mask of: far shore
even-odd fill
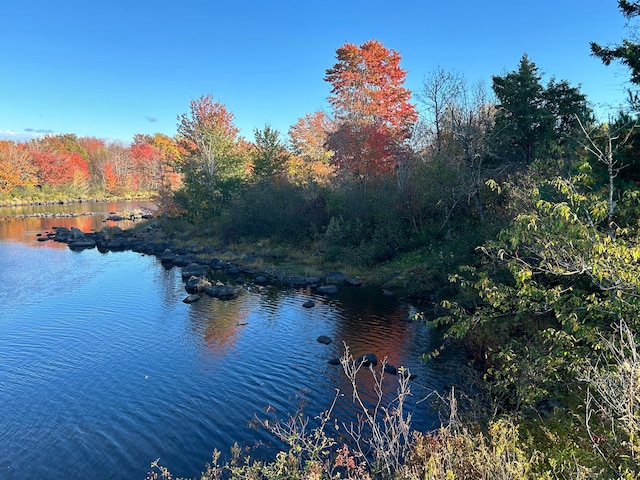
[[[117,202],[138,201],[151,201],[151,199],[147,197],[143,197],[139,198],[135,197],[119,197],[99,198],[77,197],[77,198],[46,200],[24,200],[0,201],[0,207],[38,206],[41,205],[62,205],[67,204],[90,203]]]

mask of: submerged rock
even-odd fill
[[[339,291],[336,285],[325,285],[318,287],[317,292],[317,293],[322,294],[327,294],[325,295],[331,294],[335,294]]]
[[[327,345],[331,343],[332,343],[332,339],[330,337],[323,335],[322,335],[317,338],[317,342]]]
[[[184,300],[183,298],[183,302],[188,304],[196,302],[200,300],[200,295],[196,294],[189,294]]]
[[[204,293],[212,297],[217,298],[223,300],[229,300],[235,298],[238,294],[237,289],[230,285],[214,285],[204,289]]]

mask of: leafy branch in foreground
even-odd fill
[[[640,328],[640,248],[636,215],[638,191],[624,191],[616,205],[616,218],[625,220],[611,232],[611,211],[607,205],[607,199],[582,187],[579,183],[588,177],[579,175],[573,179],[555,179],[528,190],[525,196],[531,200],[531,208],[516,216],[510,228],[503,231],[497,239],[479,248],[485,255],[484,266],[463,268],[449,278],[463,289],[475,293],[475,301],[466,303],[444,302],[450,314],[435,321],[437,325],[448,325],[448,336],[479,342],[477,358],[484,361],[487,380],[501,406],[518,410],[523,406],[533,406],[542,399],[567,394],[585,360],[601,347],[599,332],[608,330],[622,318],[633,319],[631,328]]]

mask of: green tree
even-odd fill
[[[255,129],[254,134],[253,166],[253,177],[259,181],[272,181],[284,175],[286,171],[286,162],[289,155],[285,147],[281,141],[279,131],[272,128],[267,124],[262,130]]]
[[[576,87],[572,87],[565,81],[551,80],[546,88],[542,84],[538,68],[525,54],[521,59],[517,70],[502,76],[493,76],[493,89],[498,101],[496,108],[495,125],[491,134],[491,156],[502,165],[529,165],[535,160],[545,160],[559,157],[566,138],[580,131],[576,118],[586,119],[589,115],[585,97]]]
[[[187,211],[187,215],[194,221],[202,221],[210,215],[219,214],[221,205],[228,201],[246,177],[247,171],[247,158],[242,140],[238,136],[239,131],[233,123],[233,114],[229,112],[223,104],[214,101],[210,94],[190,102],[190,111],[179,116],[178,135],[187,153],[180,167],[183,178],[183,185],[176,198]]]
[[[590,43],[591,50],[593,55],[601,59],[605,65],[609,65],[614,61],[620,62],[629,68],[631,76],[630,81],[636,85],[640,85],[640,45],[632,39],[623,38],[621,44],[610,46],[603,46],[594,41]],[[625,18],[631,20],[640,15],[640,2],[624,0],[618,0],[618,6]]]
[[[450,278],[465,291],[477,295],[471,302],[445,303],[451,314],[438,321],[449,324],[448,334],[457,338],[467,338],[476,347],[478,359],[483,359],[491,388],[502,406],[517,409],[524,405],[534,405],[541,399],[560,395],[573,385],[580,369],[598,347],[600,333],[608,334],[619,321],[625,319],[634,330],[640,327],[640,247],[637,224],[617,229],[614,236],[610,235],[609,213],[606,193],[592,191],[589,166],[585,163],[583,172],[570,179],[558,178],[535,185],[513,187],[506,197],[517,197],[521,210],[510,227],[501,232],[496,239],[481,246],[485,262],[477,267],[466,267]],[[626,190],[617,208],[620,212],[637,210],[640,196],[638,190]]]

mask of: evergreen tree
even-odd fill
[[[518,165],[529,165],[536,159],[546,160],[563,154],[563,147],[567,139],[579,131],[576,118],[585,119],[590,116],[585,97],[576,87],[571,87],[567,81],[558,81],[551,79],[546,88],[542,84],[538,68],[525,54],[521,59],[517,70],[502,76],[493,76],[493,89],[497,99],[495,125],[491,134],[491,146],[490,157],[507,166]]]
[[[627,66],[631,72],[631,76],[630,81],[636,85],[640,84],[640,46],[637,42],[624,38],[621,44],[613,46],[603,46],[595,42],[590,42],[591,50],[594,56],[600,58],[605,65],[609,65],[614,61],[618,61]],[[632,2],[625,0],[619,0],[618,5],[623,15],[630,20],[640,15],[640,2]]]

